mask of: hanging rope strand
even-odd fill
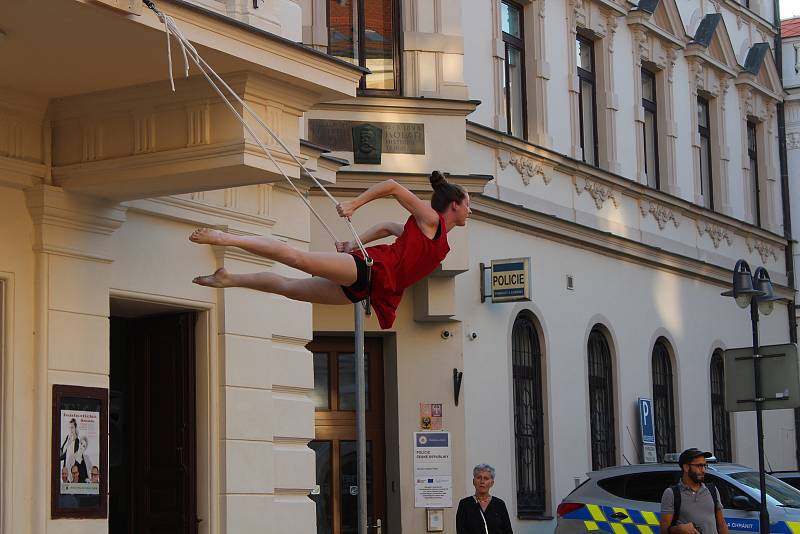
[[[169,72],[172,89],[175,90],[172,68],[171,50],[169,44],[170,34],[177,40],[181,47],[182,54],[184,59],[185,75],[189,74],[189,56],[197,67],[228,108],[237,118],[284,178],[303,201],[334,241],[339,241],[333,232],[303,194],[275,160],[270,151],[259,138],[226,96],[211,76],[213,76],[256,121],[263,128],[313,181],[336,206],[340,204],[292,152],[281,139],[213,69],[200,55],[194,47],[182,33],[173,18],[158,10],[151,1],[143,0],[148,7],[153,10],[165,26],[165,32],[167,36]],[[364,256],[365,260],[370,260],[364,245],[352,224],[350,218],[346,218],[347,224],[359,248]]]

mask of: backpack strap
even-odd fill
[[[714,506],[716,512],[716,506],[718,502],[721,506],[721,497],[718,488],[712,483],[705,483],[705,486],[708,488],[711,495]]]
[[[680,513],[681,503],[681,495],[679,486],[676,484],[671,486],[670,486],[673,496],[673,504],[674,512],[672,516],[672,520],[670,526],[671,527],[676,525],[678,521]]]

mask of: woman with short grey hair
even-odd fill
[[[462,499],[459,503],[456,518],[456,534],[513,534],[509,516],[505,503],[497,497],[493,497],[489,492],[494,484],[496,470],[488,464],[482,463],[473,467],[473,485],[475,489],[474,495]]]

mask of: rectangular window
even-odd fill
[[[328,24],[329,32],[328,53],[342,60],[371,69],[371,73],[363,77],[360,83],[360,91],[365,92],[391,92],[398,93],[398,28],[395,20],[398,14],[397,0],[328,0]]]
[[[582,36],[577,36],[576,41],[577,73],[579,80],[579,102],[580,136],[582,160],[591,165],[598,166],[597,126],[594,56],[592,41]]]
[[[700,165],[700,185],[705,207],[714,210],[712,167],[711,164],[711,140],[709,106],[709,100],[698,95],[697,101],[698,131],[700,139],[699,155]]]
[[[501,5],[501,12],[502,34],[505,50],[503,70],[503,88],[504,108],[506,116],[506,132],[513,136],[525,139],[527,135],[525,84],[523,16],[521,7],[511,2],[503,1]]]
[[[641,72],[642,82],[642,104],[644,112],[644,122],[643,127],[645,172],[647,179],[647,185],[652,188],[658,189],[660,188],[658,161],[657,105],[655,78],[655,74],[643,68]]]
[[[757,124],[749,120],[747,123],[747,131],[748,153],[750,170],[749,171],[749,181],[752,222],[756,225],[760,226],[761,222],[760,205],[760,193],[758,169],[757,134]]]

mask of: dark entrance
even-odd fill
[[[141,318],[111,318],[111,387],[109,420],[110,440],[109,469],[109,534],[195,534],[197,530],[196,504],[195,403],[195,313],[181,313]]]

